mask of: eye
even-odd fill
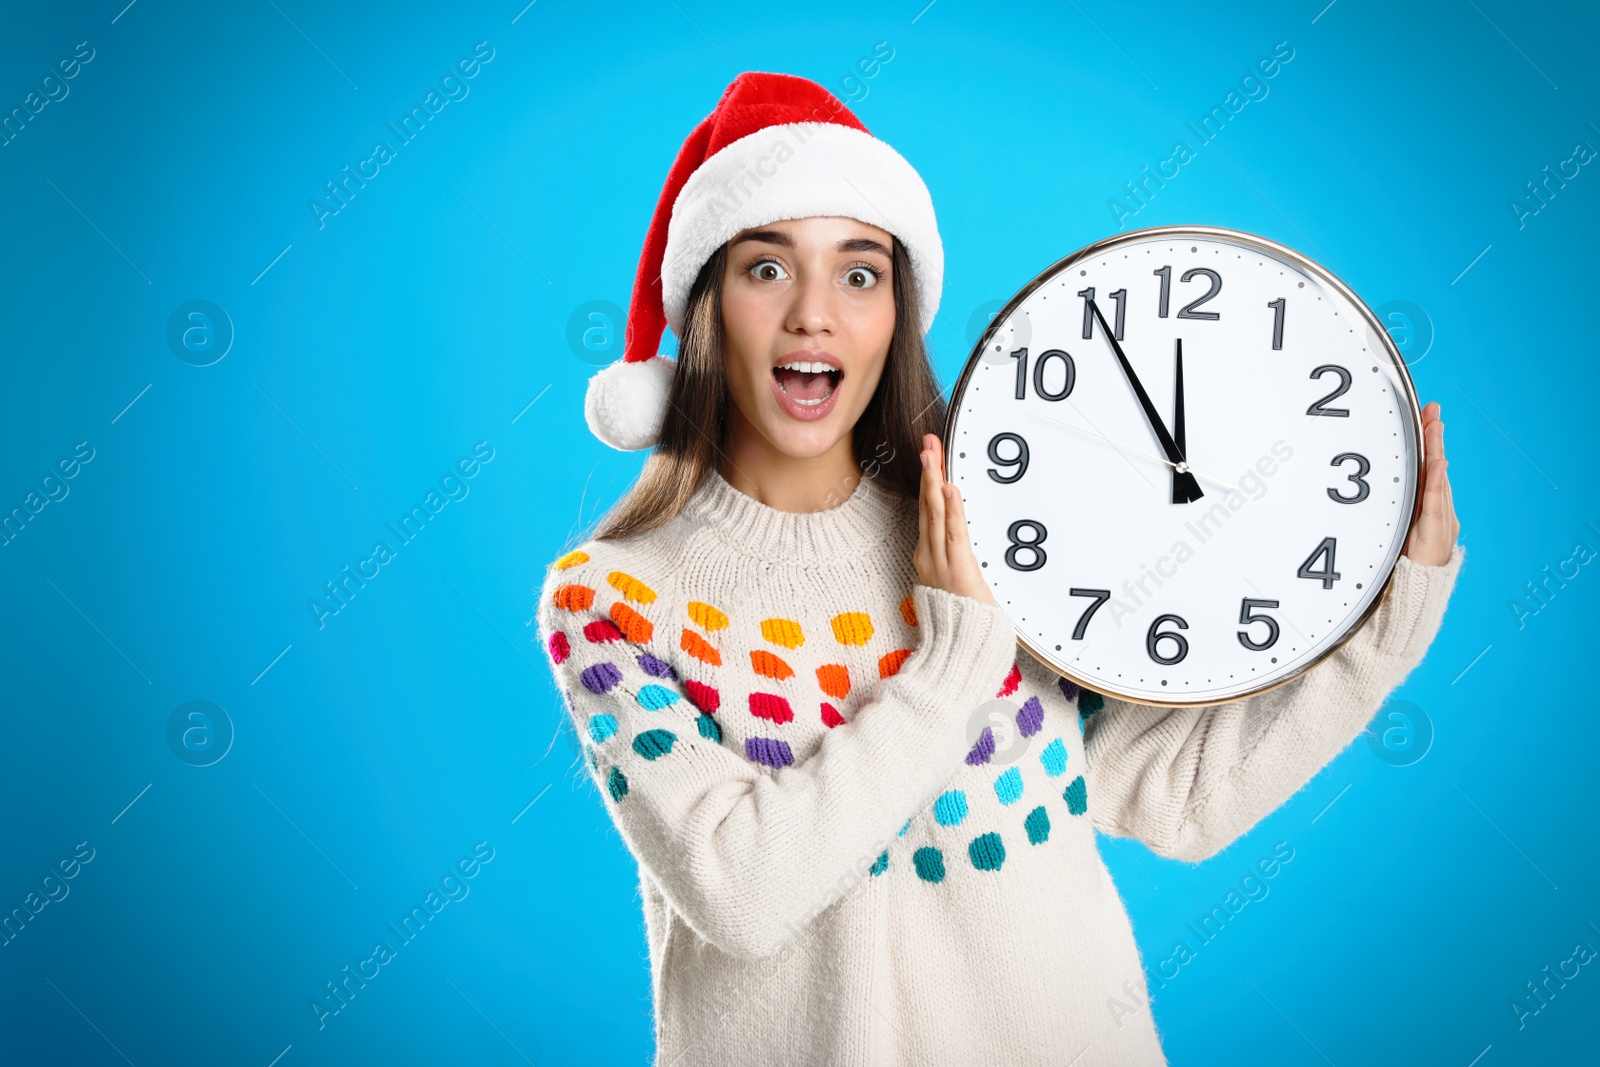
[[[778,261],[768,258],[759,258],[750,262],[746,267],[747,272],[753,272],[756,278],[763,281],[776,281],[783,280],[788,277],[787,273]]]
[[[867,263],[859,262],[849,266],[844,277],[847,285],[853,288],[862,289],[868,289],[876,285],[882,279],[882,274],[878,269]]]

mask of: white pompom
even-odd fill
[[[591,377],[586,391],[585,414],[587,423],[596,437],[613,448],[624,451],[633,451],[652,447],[658,440],[667,405],[667,397],[676,368],[676,361],[657,354],[648,360],[634,362],[618,361],[606,367]]]

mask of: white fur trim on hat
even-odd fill
[[[883,229],[898,237],[910,253],[918,286],[922,332],[926,334],[939,307],[944,259],[930,194],[916,170],[888,144],[853,127],[832,123],[803,122],[769,126],[731,143],[707,159],[690,176],[673,204],[662,271],[663,300],[668,326],[678,334],[690,290],[702,266],[723,243],[742,230],[781,220],[823,216],[851,217]]]
[[[643,361],[617,361],[600,370],[590,378],[585,397],[585,417],[591,432],[603,442],[618,450],[631,451],[652,447],[658,439],[667,405],[668,394],[676,368],[676,362],[660,354]]]

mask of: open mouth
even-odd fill
[[[842,378],[842,371],[826,363],[798,360],[794,360],[774,367],[772,372],[779,389],[794,403],[802,407],[815,407],[823,404],[830,399]]]

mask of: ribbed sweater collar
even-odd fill
[[[901,515],[900,498],[873,478],[862,478],[846,500],[832,508],[811,512],[790,512],[769,506],[735,488],[713,467],[683,513],[711,530],[735,548],[747,555],[777,563],[827,563],[858,555],[883,543]]]

